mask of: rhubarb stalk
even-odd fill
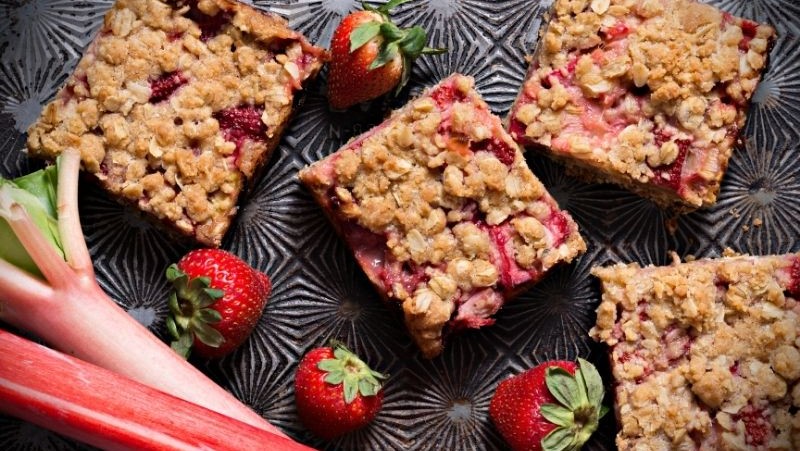
[[[186,450],[207,449],[236,451],[261,449],[298,451],[310,449],[300,444],[163,393],[111,372],[39,345],[0,329],[0,413],[11,415],[97,447],[114,450]]]
[[[79,151],[67,148],[62,154],[58,167],[57,237],[53,238],[43,233],[41,222],[32,220],[32,213],[40,213],[36,208],[19,201],[18,190],[10,181],[0,185],[0,224],[9,227],[35,266],[35,271],[26,270],[0,257],[0,320],[40,337],[61,351],[128,377],[151,387],[278,435],[284,434],[184,360],[109,298],[97,284],[79,220],[77,191],[80,161]]]

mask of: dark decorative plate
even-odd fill
[[[719,256],[724,248],[756,254],[800,251],[800,51],[800,2],[796,0],[715,0],[730,12],[776,25],[780,35],[771,57],[771,68],[757,90],[743,145],[735,152],[716,207],[679,218],[675,234],[668,233],[665,214],[648,201],[606,185],[586,185],[565,176],[561,168],[532,155],[529,164],[562,205],[574,215],[589,243],[589,252],[574,265],[560,269],[500,313],[495,327],[463,334],[451,342],[442,356],[430,361],[421,358],[402,328],[402,321],[383,306],[341,241],[294,176],[299,168],[337,149],[344,141],[374,125],[390,105],[378,104],[346,114],[329,113],[324,98],[324,78],[311,89],[260,184],[243,201],[241,213],[223,245],[273,277],[275,292],[252,339],[231,357],[204,367],[222,385],[295,438],[317,447],[352,449],[501,449],[504,444],[488,418],[488,405],[495,386],[502,379],[546,359],[586,357],[598,363],[607,378],[605,351],[587,337],[600,294],[588,271],[594,265],[615,261],[665,264],[672,249],[680,255]],[[0,175],[17,176],[33,168],[23,152],[26,130],[71,71],[99,26],[111,0],[0,0]],[[504,115],[515,97],[525,69],[524,55],[533,47],[542,14],[551,2],[532,0],[413,0],[397,9],[400,22],[419,22],[431,33],[433,44],[452,49],[444,57],[422,57],[414,71],[410,95],[457,70],[476,77],[479,89],[497,114]],[[111,201],[90,185],[81,185],[81,215],[101,286],[155,333],[163,336],[167,291],[163,270],[186,250],[168,240],[133,211]],[[348,342],[377,369],[391,374],[384,408],[372,426],[328,445],[315,440],[299,425],[293,403],[292,382],[296,363],[306,350],[332,337]],[[261,0],[253,3],[288,17],[292,26],[326,47],[340,17],[359,6],[356,0]],[[8,418],[0,418],[0,450],[78,449],[82,446],[33,426]],[[595,450],[613,449],[614,423],[610,415],[588,447]]]

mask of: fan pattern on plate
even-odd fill
[[[800,25],[797,20],[800,15],[800,5],[794,0],[710,0],[709,3],[738,16],[746,17],[761,22],[770,24],[776,28],[781,34],[800,34]]]
[[[0,37],[0,52],[3,61],[23,61],[44,65],[55,60],[65,61],[78,59],[100,25],[105,12],[114,2],[110,0],[100,0],[89,2],[77,2],[70,0],[29,0],[0,5],[0,30],[7,30]]]
[[[496,326],[451,337],[443,356],[430,362],[421,358],[404,330],[401,313],[382,302],[339,237],[295,176],[300,168],[333,152],[348,140],[380,122],[387,111],[456,70],[475,76],[480,92],[497,114],[504,115],[513,101],[526,70],[525,55],[531,53],[548,0],[413,0],[396,8],[400,24],[420,23],[431,35],[431,45],[449,47],[447,55],[421,57],[415,67],[410,85],[398,100],[379,100],[344,113],[329,111],[325,96],[325,73],[307,90],[295,119],[259,183],[242,198],[241,211],[223,245],[272,277],[274,293],[251,339],[234,354],[216,363],[195,362],[250,406],[297,439],[321,449],[503,449],[503,443],[488,417],[488,403],[498,381],[546,359],[584,356],[596,362],[607,378],[609,371],[603,348],[590,341],[584,334],[593,322],[599,294],[590,273],[591,266],[619,261],[662,264],[670,261],[670,250],[681,256],[719,256],[725,248],[758,254],[800,250],[800,163],[798,156],[800,104],[800,56],[798,46],[800,7],[792,0],[712,0],[731,12],[774,24],[781,34],[771,54],[770,70],[757,90],[743,141],[731,161],[716,207],[673,219],[647,201],[616,187],[579,182],[565,174],[562,167],[532,152],[527,162],[563,208],[567,208],[582,228],[590,250],[573,265],[559,269],[499,313]],[[0,175],[17,176],[41,165],[22,154],[26,129],[73,68],[112,1],[0,0]],[[167,287],[163,270],[189,248],[164,234],[133,209],[116,204],[90,183],[81,185],[81,217],[101,286],[137,319],[163,338]],[[305,351],[331,338],[337,338],[361,353],[377,370],[391,374],[382,412],[370,427],[330,443],[320,442],[307,433],[297,419],[293,401],[293,373]],[[247,2],[281,14],[314,41],[327,45],[340,18],[360,5],[356,0],[253,0]],[[0,450],[85,449],[73,442],[17,420],[0,417]],[[600,450],[613,448],[614,420],[610,415],[587,448]]]

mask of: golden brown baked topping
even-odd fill
[[[148,0],[118,0],[105,18],[103,28],[56,99],[46,107],[39,121],[29,131],[28,147],[32,155],[52,159],[68,146],[81,149],[84,170],[91,172],[110,193],[126,200],[206,245],[219,245],[234,213],[236,201],[246,179],[253,178],[274,147],[288,119],[294,94],[302,82],[317,72],[325,58],[324,52],[309,45],[302,36],[289,29],[282,19],[229,0],[172,1]]]
[[[800,399],[795,395],[800,385],[800,343],[797,338],[800,318],[800,255],[764,257],[734,257],[675,264],[669,267],[647,267],[618,265],[593,270],[603,283],[603,300],[598,310],[597,324],[590,335],[611,346],[613,375],[616,381],[617,407],[622,422],[616,443],[621,450],[656,449],[753,449],[792,450],[800,444]]]
[[[735,17],[693,0],[638,0],[582,1],[560,0],[555,3],[553,14],[509,122],[510,132],[519,142],[549,147],[551,155],[582,169],[584,174],[630,187],[665,205],[681,203],[686,207],[695,208],[713,203],[736,136],[744,124],[747,105],[764,68],[769,45],[775,33],[771,27]]]
[[[383,295],[402,304],[407,324],[422,352],[431,357],[441,351],[443,334],[446,330],[487,325],[506,297],[540,278],[554,264],[572,259],[586,248],[571,218],[560,210],[528,168],[518,147],[474,90],[472,79],[456,74],[391,116],[387,122],[345,146],[342,150],[304,170],[299,174],[349,242],[367,273]]]

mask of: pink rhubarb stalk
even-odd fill
[[[188,450],[207,449],[236,451],[261,449],[299,451],[310,449],[295,442],[163,393],[114,373],[39,345],[0,329],[0,413],[9,414],[97,447],[113,450]]]
[[[60,256],[36,226],[24,208],[9,196],[0,195],[0,216],[5,219],[44,277],[44,281],[0,259],[0,320],[40,337],[59,350],[167,393],[280,436],[284,434],[184,360],[109,298],[97,284],[79,220],[77,191],[80,161],[79,151],[68,149],[61,156],[58,178],[58,226],[66,260]]]

